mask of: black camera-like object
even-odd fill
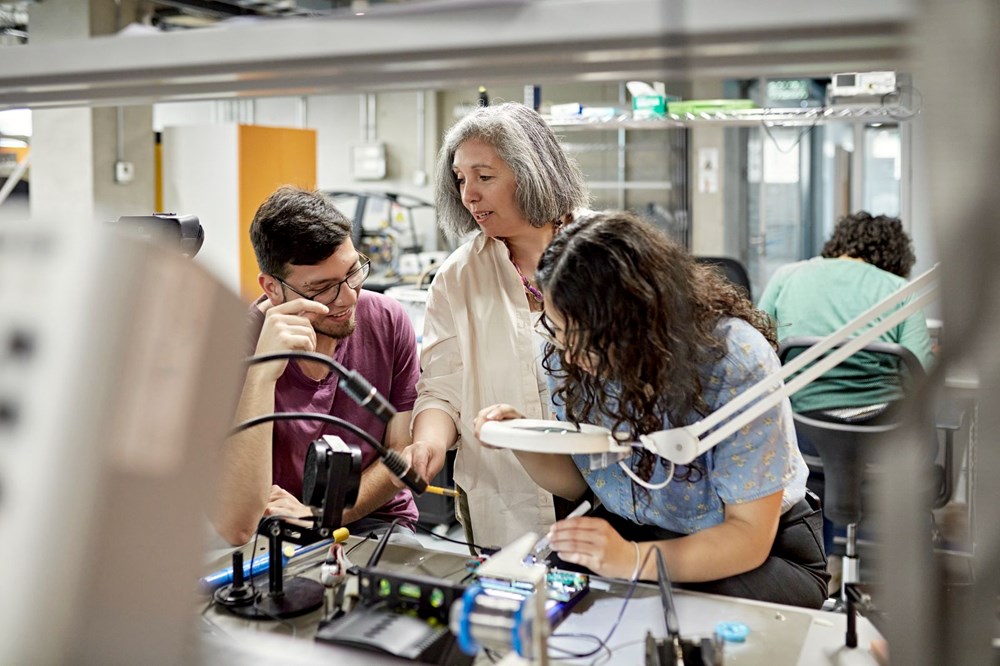
[[[151,215],[119,217],[116,224],[120,228],[139,237],[155,241],[178,250],[186,257],[193,258],[202,247],[204,240],[204,230],[198,218],[193,215],[181,215],[173,213],[155,213]]]
[[[339,436],[325,435],[312,443],[306,454],[303,478],[303,500],[308,506],[320,508],[320,519],[316,529],[320,538],[329,538],[333,531],[342,526],[343,511],[354,506],[360,489],[362,454],[359,446],[346,444]]]

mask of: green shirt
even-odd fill
[[[779,341],[795,336],[827,336],[906,284],[907,280],[862,261],[850,259],[830,259],[819,257],[781,267],[769,281],[757,307],[776,320]],[[793,395],[791,401],[796,413],[847,407],[860,407],[900,399],[904,394],[895,363],[883,356],[857,353]],[[911,350],[926,369],[933,360],[929,336],[923,312],[916,312],[880,337],[881,341],[897,343]]]

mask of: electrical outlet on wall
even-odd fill
[[[116,183],[123,184],[131,183],[134,178],[134,164],[126,161],[117,161],[115,164],[115,171],[114,175]]]

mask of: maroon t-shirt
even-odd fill
[[[361,290],[355,311],[356,329],[350,336],[339,341],[333,358],[346,367],[361,374],[400,412],[411,410],[416,398],[415,385],[419,377],[419,365],[414,329],[402,306],[393,299],[377,293]],[[306,412],[331,414],[359,427],[380,442],[384,441],[385,425],[338,387],[339,376],[332,371],[322,382],[311,379],[292,360],[277,383],[275,393],[275,412]],[[363,469],[377,461],[377,453],[371,446],[346,429],[319,421],[290,420],[274,422],[272,450],[273,482],[302,501],[303,467],[306,453],[311,443],[325,434],[335,435],[361,448]],[[402,489],[385,505],[371,513],[369,517],[389,521],[398,518],[411,529],[419,514],[410,491]],[[250,308],[252,353],[265,318],[257,306],[262,297]]]

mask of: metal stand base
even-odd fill
[[[294,617],[308,613],[318,609],[322,606],[325,592],[324,586],[318,582],[299,577],[295,577],[284,581],[283,592],[277,596],[271,596],[268,585],[257,586],[261,593],[260,597],[253,605],[229,607],[226,609],[237,615],[250,619],[284,619]]]

